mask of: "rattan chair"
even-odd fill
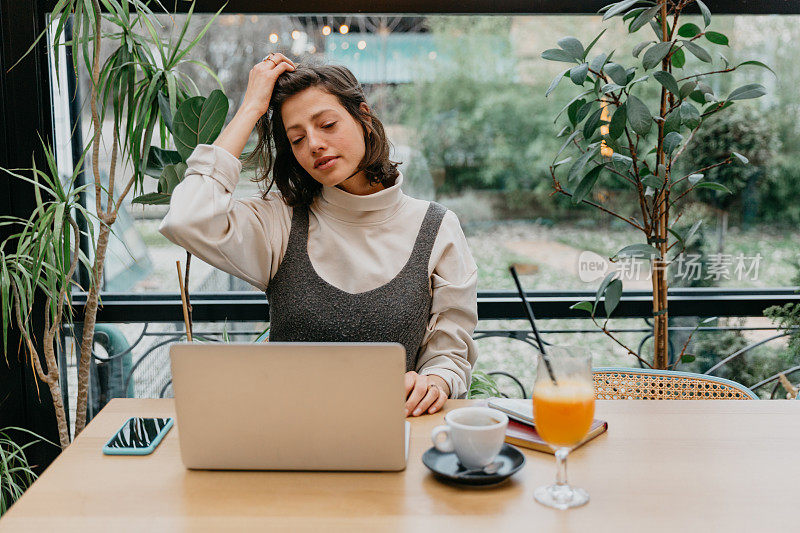
[[[689,400],[734,399],[746,400],[759,398],[754,392],[742,385],[733,381],[713,376],[675,371],[628,368],[602,367],[594,369],[593,376],[596,399],[676,399]]]

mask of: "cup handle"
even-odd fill
[[[431,437],[435,448],[439,451],[445,453],[450,453],[454,451],[454,446],[450,436],[450,426],[442,425],[436,427],[432,430]],[[440,434],[445,434],[446,438],[444,440],[438,439]]]

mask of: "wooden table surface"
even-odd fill
[[[173,428],[151,456],[104,456],[101,447],[129,416],[174,416],[173,400],[116,399],[106,406],[69,448],[65,450],[0,521],[0,531],[217,531],[221,530],[412,531],[482,532],[525,531],[800,531],[800,401],[597,401],[597,417],[608,420],[609,431],[569,456],[569,481],[588,490],[592,500],[584,507],[562,512],[545,508],[533,500],[535,487],[554,481],[554,456],[525,449],[526,467],[499,486],[487,488],[462,488],[438,482],[419,460],[430,444],[430,430],[442,421],[442,413],[413,419],[408,468],[400,473],[229,472],[185,470],[180,460],[177,427]],[[448,401],[447,409],[468,405],[471,401]]]

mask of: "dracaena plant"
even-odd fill
[[[146,0],[58,0],[52,10],[53,40],[57,46],[71,21],[73,37],[63,44],[71,48],[74,68],[85,67],[89,74],[88,102],[91,109],[91,128],[86,150],[93,178],[89,187],[94,189],[97,232],[90,237],[95,256],[87,265],[91,277],[83,316],[74,319],[83,323],[78,370],[75,435],[85,427],[89,380],[89,367],[105,259],[110,235],[123,201],[131,191],[142,191],[146,169],[154,167],[149,162],[151,143],[158,131],[162,149],[169,140],[168,132],[182,103],[198,92],[192,78],[180,69],[191,62],[214,74],[205,64],[188,58],[187,54],[200,40],[215,19],[216,15],[191,39],[188,35],[194,4],[179,31],[165,39],[159,34],[160,22]],[[36,183],[38,208],[28,220],[12,221],[24,227],[3,249],[2,282],[2,315],[4,336],[9,324],[20,329],[37,376],[51,387],[63,447],[69,443],[58,381],[59,372],[53,352],[53,340],[66,313],[69,317],[70,280],[80,257],[72,209],[80,209],[73,189],[63,196],[59,190],[59,175],[50,152],[46,153],[50,168],[48,174],[29,168],[12,172],[13,177],[33,181],[24,174],[44,179],[50,177],[45,186]],[[47,300],[43,341],[48,369],[39,369],[31,322],[32,303],[38,290],[44,290]],[[113,130],[106,184],[100,166],[100,149],[103,120],[108,113],[113,117]],[[132,172],[117,183],[117,166],[133,168]],[[113,50],[105,61],[100,60],[103,46],[111,46]],[[28,54],[43,36],[44,31],[29,48]],[[161,172],[172,171],[160,162]],[[89,215],[84,208],[82,214],[88,221]]]
[[[557,114],[556,119],[566,123],[560,133],[565,140],[549,168],[555,191],[569,197],[574,205],[587,204],[623,221],[642,232],[642,242],[629,244],[610,258],[613,262],[622,257],[650,261],[653,284],[654,355],[652,361],[641,361],[651,366],[663,369],[668,367],[668,310],[666,269],[685,248],[685,244],[698,229],[699,222],[682,234],[674,229],[688,195],[699,189],[709,189],[723,194],[730,193],[724,185],[705,179],[707,170],[725,165],[748,163],[747,157],[734,152],[704,167],[685,172],[679,170],[676,164],[708,117],[724,111],[738,101],[761,97],[767,92],[761,84],[746,84],[725,95],[716,95],[706,81],[712,77],[725,76],[742,67],[770,68],[760,61],[746,61],[733,66],[718,50],[729,45],[728,36],[710,29],[712,18],[708,8],[701,0],[666,0],[661,2],[625,0],[602,7],[603,21],[622,21],[628,33],[642,32],[642,42],[635,46],[630,57],[622,57],[614,51],[590,54],[606,28],[585,46],[577,37],[564,37],[558,41],[558,47],[542,52],[543,59],[570,64],[550,84],[546,94],[552,93],[566,77],[581,91]],[[621,298],[622,282],[617,271],[612,271],[601,282],[594,301],[579,302],[572,307],[589,312],[592,320],[612,339],[634,357],[641,358],[607,329],[608,320]],[[593,189],[602,175],[611,177],[630,189],[639,201],[631,213],[618,213],[593,195]],[[701,11],[703,28],[694,23],[681,21],[684,10],[693,3]],[[686,353],[688,340],[674,363],[691,360],[692,355]],[[597,306],[602,299],[606,317],[597,319]],[[658,91],[658,100],[645,96]]]

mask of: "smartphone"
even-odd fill
[[[173,425],[173,418],[132,417],[127,420],[113,437],[103,446],[103,453],[109,455],[146,455],[152,453],[153,451]]]

